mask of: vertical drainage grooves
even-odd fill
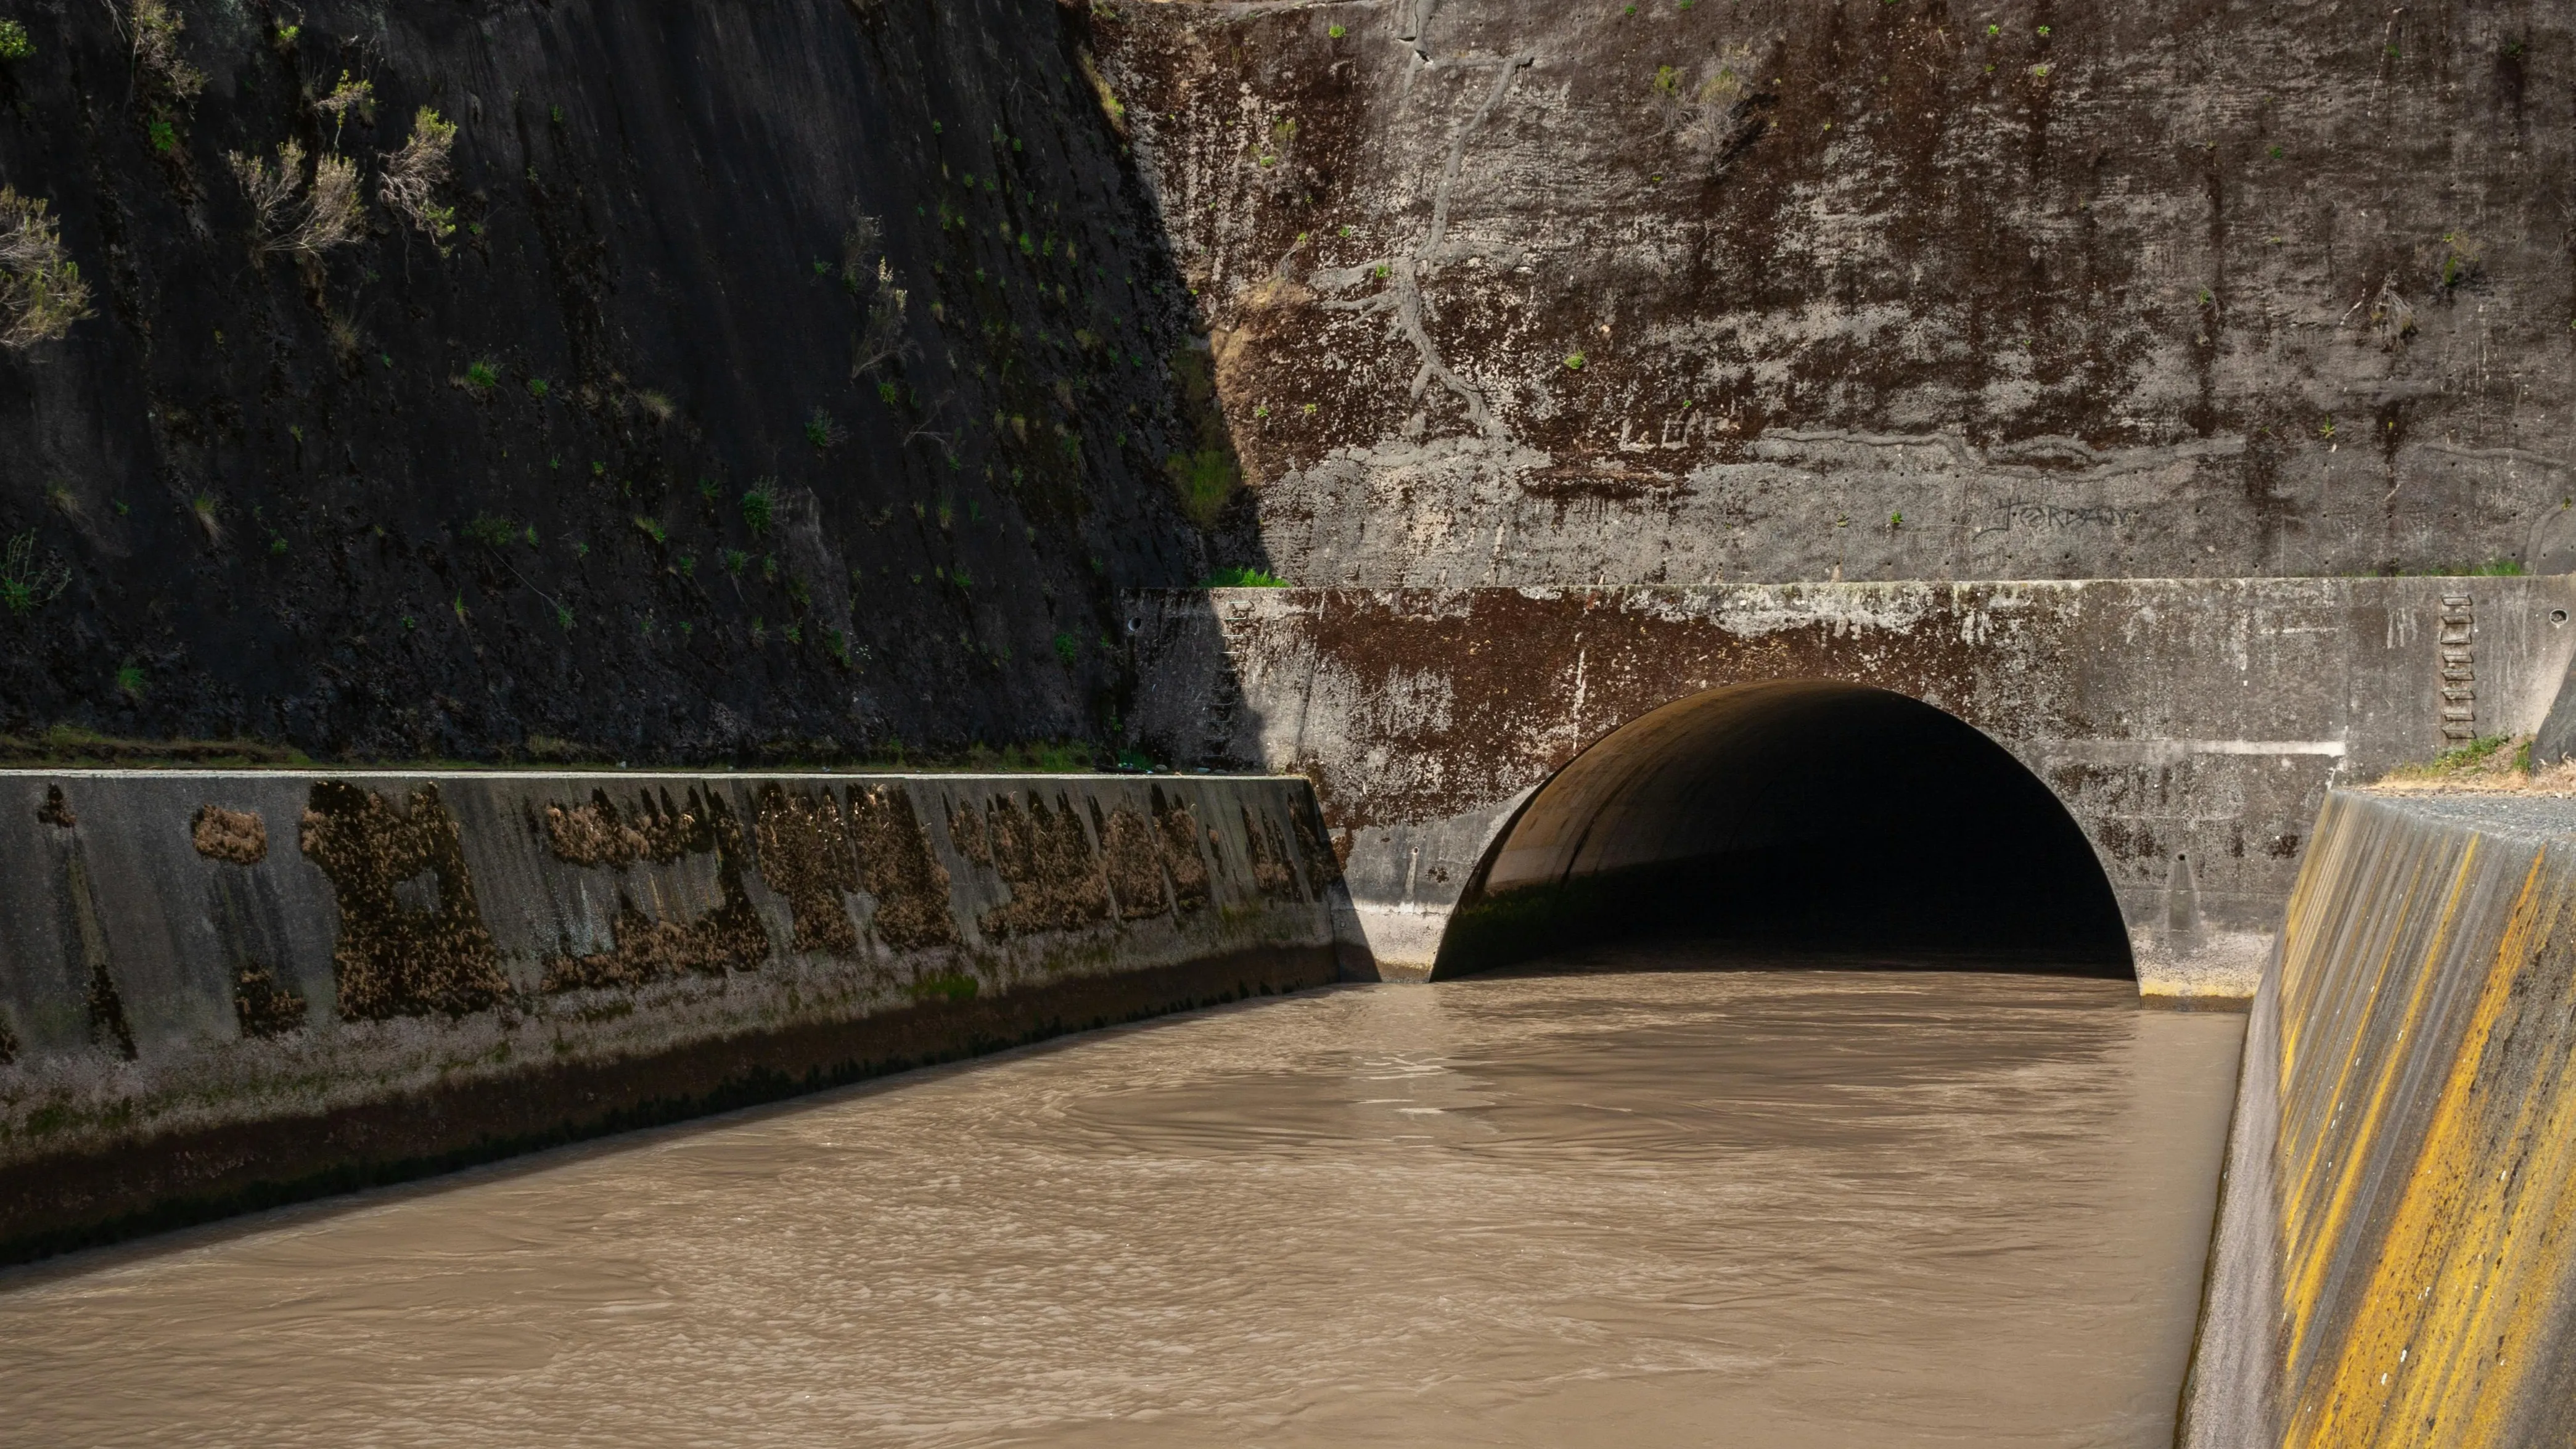
[[[2187,1449],[2410,1449],[2414,1446],[2569,1444],[2576,1430],[2576,1108],[2576,801],[2493,797],[2390,798],[2337,790],[2324,807],[2251,1020],[2210,1280],[2178,1442]]]
[[[2090,844],[2047,787],[1983,733],[1941,710],[1899,694],[1835,681],[1797,680],[1710,690],[1653,711],[1598,742],[1543,786],[1505,829],[1472,880],[1442,946],[1434,978],[1486,969],[1575,944],[1640,935],[1693,935],[1769,953],[1785,950],[1973,957],[1981,967],[2012,966],[2122,977],[2134,975],[2122,917]]]

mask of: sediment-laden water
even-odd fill
[[[2192,1333],[2242,1017],[2141,1010],[2126,984],[1979,973],[1661,971],[1479,979],[1428,987],[1353,987],[1168,1020],[793,1104],[0,1275],[0,1439],[31,1444],[457,1445],[2164,1445]]]

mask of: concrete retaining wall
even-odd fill
[[[2208,1449],[2285,1446],[2566,1444],[2576,1432],[2576,1071],[2576,802],[2488,797],[2398,798],[2337,791],[2326,802],[2251,1021],[2207,1307],[2186,1402],[2183,1443]]]
[[[1315,985],[1335,978],[1338,872],[1304,779],[471,773],[343,775],[175,772],[0,773],[0,1256],[22,1256],[81,1241],[1213,1000]]]

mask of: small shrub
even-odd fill
[[[632,520],[633,526],[657,545],[667,544],[667,530],[659,520],[648,515],[639,514],[634,516]]]
[[[1129,133],[1125,108],[1088,49],[1079,49],[1076,58],[1082,74],[1093,90],[1103,113],[1119,136],[1124,137]],[[939,126],[934,123],[934,133]]]
[[[263,253],[295,252],[310,255],[357,240],[362,233],[363,207],[358,197],[358,177],[356,164],[333,153],[316,161],[309,184],[304,175],[305,152],[299,143],[291,140],[280,145],[275,166],[239,152],[228,153],[227,163],[254,209],[254,249]]]
[[[776,501],[769,480],[762,480],[741,496],[740,507],[745,522],[756,538],[771,526],[775,515]]]
[[[1579,371],[1585,367],[1587,360],[1585,354],[1579,351],[1568,354],[1563,360],[1563,364],[1568,370]]]
[[[1347,36],[1347,28],[1338,22],[1328,25],[1328,36],[1333,39],[1341,39]]]
[[[851,376],[855,378],[887,362],[898,361],[911,349],[904,325],[909,292],[899,286],[888,259],[879,258],[873,282],[866,290],[866,321],[856,347]]]
[[[1166,459],[1166,470],[1176,491],[1182,511],[1201,528],[1212,527],[1241,482],[1240,466],[1226,449],[1204,448],[1186,454],[1176,454]]]
[[[343,69],[331,92],[315,102],[315,110],[334,118],[334,145],[350,110],[358,110],[363,118],[372,121],[374,95],[372,81],[353,78]]]
[[[446,243],[456,230],[454,207],[438,205],[435,195],[451,174],[450,154],[458,126],[443,119],[435,109],[425,106],[416,111],[412,132],[401,149],[384,155],[378,196],[388,207],[426,235],[443,256],[447,251]]]
[[[2522,577],[2525,572],[2524,566],[2517,560],[2506,558],[2495,558],[2466,571],[2467,576],[2486,577]]]
[[[496,549],[506,547],[523,536],[523,526],[506,517],[487,513],[477,515],[464,526],[463,533],[468,540]],[[530,526],[524,531],[532,533],[534,529]]]
[[[2438,284],[2447,293],[2477,279],[2481,270],[2481,263],[2476,250],[2464,233],[2449,233],[2442,238],[2444,251],[2438,267]]]
[[[0,62],[14,62],[31,58],[37,53],[32,41],[21,23],[13,19],[0,19]]]
[[[671,399],[664,393],[654,390],[646,390],[637,394],[637,403],[648,418],[658,425],[667,423],[675,413],[675,407]]]
[[[1054,636],[1052,643],[1053,650],[1061,661],[1069,667],[1078,662],[1080,651],[1079,640],[1070,633],[1061,632]]]
[[[37,557],[34,529],[14,536],[0,552],[0,604],[12,614],[26,614],[59,596],[67,588],[70,576],[68,567],[54,556]]]
[[[202,90],[206,77],[184,61],[179,52],[179,37],[184,29],[184,19],[164,0],[132,0],[124,29],[130,38],[133,63],[173,99],[184,104]]]
[[[532,378],[526,383],[526,388],[530,396],[534,399],[541,402],[549,395],[550,387],[546,380],[539,378]]]
[[[568,606],[558,603],[554,605],[554,612],[559,628],[567,633],[572,630],[574,623],[574,613]]]
[[[165,118],[154,118],[146,123],[146,142],[154,152],[166,155],[174,155],[178,149],[178,134],[175,125]]]
[[[726,549],[720,551],[719,562],[723,571],[730,575],[740,576],[748,560],[748,554],[743,550]]]
[[[694,555],[683,553],[676,558],[674,566],[683,578],[693,578],[697,561]]]
[[[76,264],[66,258],[57,222],[47,215],[47,202],[0,185],[0,345],[19,350],[65,336],[74,323],[91,315],[88,289]]]
[[[499,383],[500,370],[498,365],[487,360],[477,360],[468,364],[462,378],[464,386],[478,394],[486,394]]]
[[[145,672],[140,666],[129,661],[116,670],[115,679],[118,690],[133,702],[140,703],[148,692],[148,684]]]
[[[1284,580],[1264,570],[1248,566],[1229,566],[1215,571],[1200,583],[1200,588],[1278,588],[1287,586]]]
[[[845,440],[846,435],[827,410],[817,407],[812,413],[804,425],[803,431],[808,442],[819,449],[828,449]]]

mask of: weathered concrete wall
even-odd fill
[[[2277,959],[2251,1021],[2212,1279],[2180,1441],[2200,1449],[2307,1446],[2566,1444],[2576,1425],[2576,1009],[2576,804],[2556,799],[2394,798],[2338,791],[2326,803],[2284,922]]]
[[[2430,755],[2468,735],[2529,731],[2544,717],[2576,646],[2576,578],[2549,577],[2061,582],[1424,591],[1266,590],[1136,594],[1130,603],[1142,688],[1132,727],[1151,746],[1184,763],[1229,762],[1312,776],[1376,959],[1389,972],[1427,971],[1449,911],[1502,821],[1526,794],[1590,744],[1655,707],[1711,686],[1814,676],[1874,685],[1932,703],[1987,732],[2047,783],[2083,827],[2120,899],[2149,989],[2247,995],[2325,790]]]
[[[24,1254],[84,1238],[1012,1043],[1063,1029],[1334,979],[1337,875],[1304,780],[1121,777],[392,773],[328,777],[249,772],[0,773],[0,1255]]]
[[[1374,586],[2331,573],[2457,568],[2508,555],[2539,571],[2570,566],[2576,283],[2565,218],[2576,161],[2576,39],[2566,7],[2488,0],[2429,6],[1998,3],[1968,11],[1935,1],[1552,5],[1383,0],[1378,3],[1099,6],[1092,28],[1182,269],[1209,321],[1214,380],[1257,497],[1246,521],[1291,583]]]

